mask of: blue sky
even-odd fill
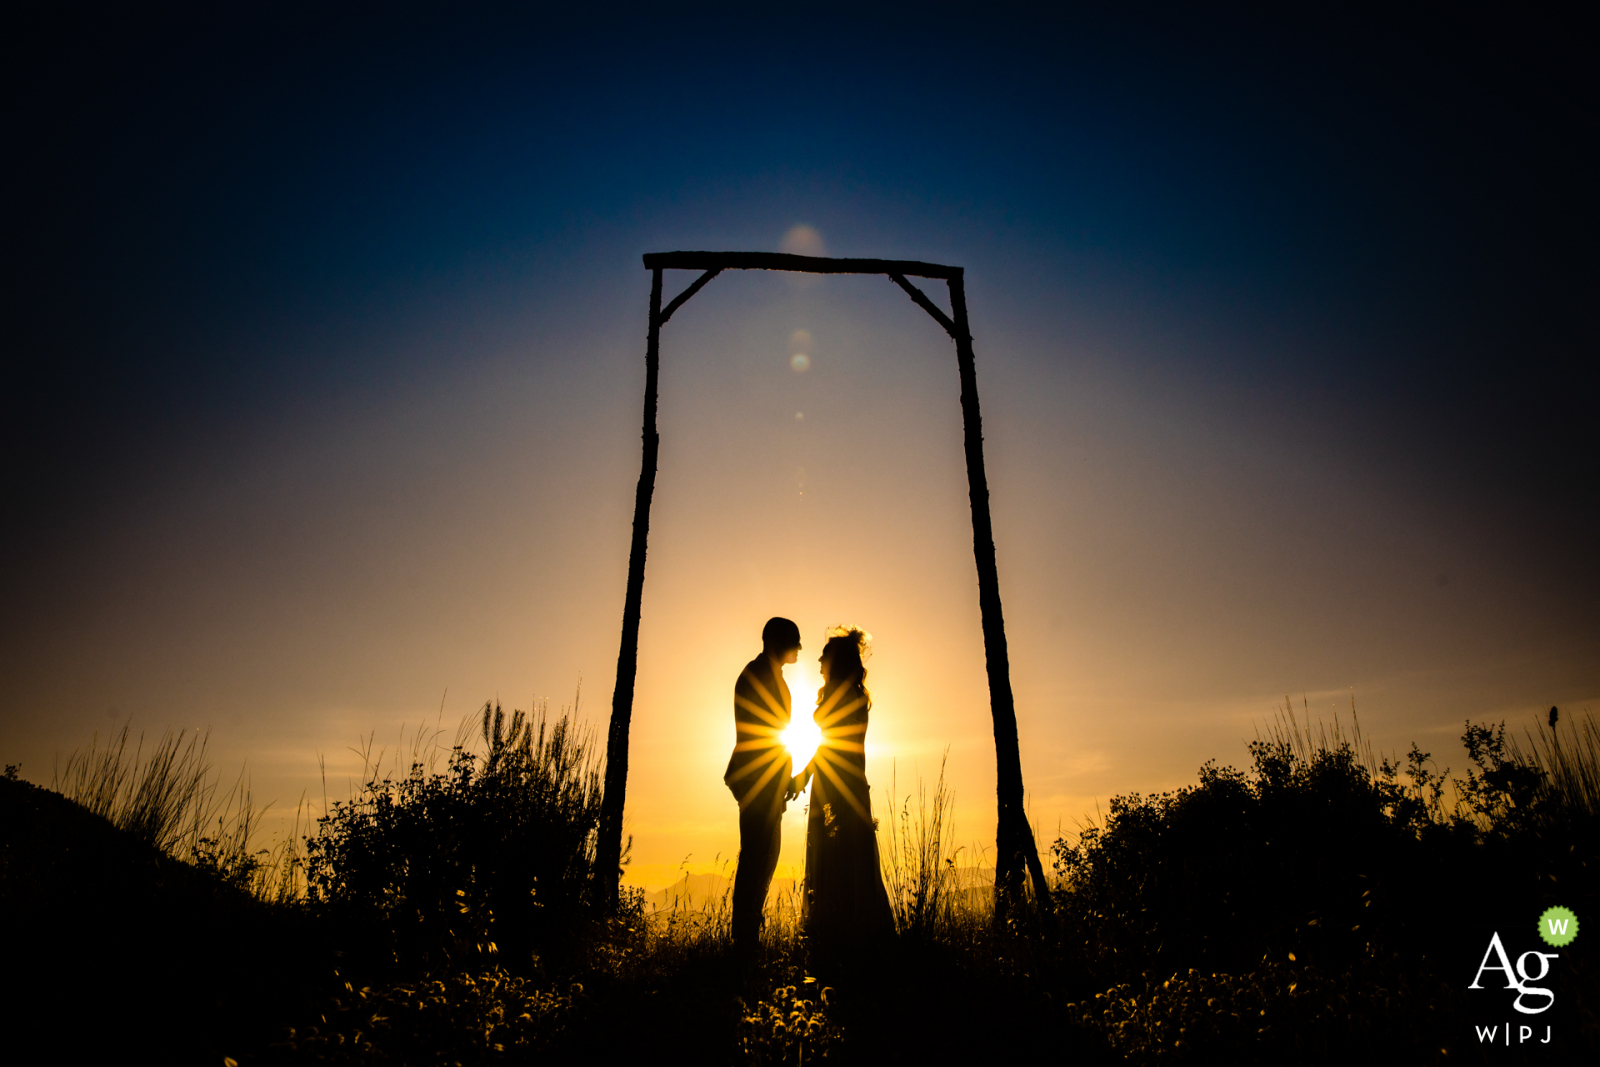
[[[225,761],[249,762],[259,791],[287,805],[358,735],[465,715],[487,699],[567,701],[581,675],[589,717],[608,706],[637,446],[648,250],[776,247],[797,223],[815,227],[830,254],[925,258],[967,268],[1029,787],[1044,834],[1116,792],[1176,785],[1206,758],[1231,759],[1286,693],[1319,715],[1354,698],[1381,743],[1449,751],[1465,717],[1514,716],[1600,695],[1600,571],[1595,555],[1593,91],[1580,31],[1557,20],[1411,12],[1301,14],[1123,5],[1044,18],[1025,9],[823,7],[776,16],[720,8],[588,15],[496,8],[291,5],[243,10],[25,12],[10,39],[13,210],[9,224],[5,602],[0,739],[30,777],[107,725],[210,726]],[[640,730],[674,755],[636,782],[641,864],[724,850],[713,764],[724,758],[718,704],[765,613],[796,612],[807,635],[852,620],[877,634],[882,762],[924,768],[947,744],[971,834],[989,833],[982,679],[947,345],[887,283],[720,278],[672,321],[665,343],[662,476],[642,653]],[[799,327],[815,336],[813,369],[797,377],[785,346]]]

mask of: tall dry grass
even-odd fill
[[[1352,692],[1350,707],[1351,725],[1348,734],[1336,714],[1331,725],[1320,719],[1312,726],[1309,708],[1305,708],[1304,722],[1294,712],[1290,699],[1286,696],[1282,708],[1276,711],[1272,720],[1265,725],[1265,737],[1261,728],[1256,730],[1256,739],[1274,747],[1281,747],[1299,761],[1310,765],[1320,754],[1332,753],[1348,745],[1356,764],[1366,770],[1370,777],[1379,777],[1382,772],[1383,760],[1362,731]]]
[[[52,788],[155,848],[180,856],[193,853],[196,843],[205,833],[217,808],[216,787],[206,755],[206,735],[166,732],[146,757],[143,732],[129,752],[130,725],[125,725],[115,739],[102,748],[96,732],[87,750],[75,750],[55,773]]]
[[[957,921],[959,912],[970,911],[976,902],[963,894],[962,873],[956,866],[961,847],[951,847],[954,837],[953,794],[944,780],[948,751],[941,760],[939,775],[930,797],[920,777],[916,783],[914,811],[910,792],[880,825],[886,847],[880,849],[881,872],[900,936],[925,939],[937,936]],[[898,797],[897,781],[891,777],[890,797]]]
[[[1536,722],[1534,730],[1525,732],[1528,747],[1524,749],[1513,737],[1509,746],[1510,756],[1517,762],[1535,769],[1543,775],[1545,796],[1570,813],[1592,818],[1600,813],[1600,728],[1591,712],[1586,710],[1581,719],[1564,728],[1553,708],[1551,720]]]
[[[207,755],[209,733],[167,730],[147,751],[145,734],[131,738],[131,723],[126,725],[102,747],[96,732],[87,748],[76,750],[53,773],[52,788],[142,841],[179,860],[213,871],[224,881],[266,900],[287,901],[303,892],[303,863],[299,841],[302,818],[298,809],[293,832],[269,850],[254,847],[268,806],[257,807],[243,769],[231,787],[224,788]]]

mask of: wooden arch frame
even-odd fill
[[[968,328],[963,268],[913,261],[829,258],[758,252],[669,252],[644,255],[644,267],[652,272],[643,421],[643,461],[637,486],[621,639],[609,730],[596,870],[603,871],[601,892],[614,905],[621,873],[622,829],[649,518],[659,451],[656,416],[661,326],[682,306],[723,270],[776,270],[805,273],[886,275],[949,334],[956,346],[980,608],[997,757],[997,907],[1002,909],[1022,891],[1025,871],[1031,877],[1036,898],[1048,901],[1048,888],[1023,806],[1023,789],[1017,728],[992,531],[972,342]],[[663,272],[670,269],[699,270],[701,275],[663,308]],[[948,285],[952,315],[947,316],[908,278],[942,279]]]

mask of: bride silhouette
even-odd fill
[[[814,719],[822,734],[815,756],[794,781],[790,791],[797,795],[809,782],[813,786],[809,804],[803,905],[805,928],[815,954],[823,961],[838,963],[888,937],[893,931],[893,919],[880,872],[875,830],[865,769],[864,746],[870,706],[863,663],[868,635],[857,628],[833,629],[820,657],[823,680]]]

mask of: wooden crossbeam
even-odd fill
[[[826,274],[894,274],[947,280],[962,277],[964,268],[916,261],[814,257],[783,253],[676,251],[645,254],[643,259],[646,269],[733,270],[774,270]]]

